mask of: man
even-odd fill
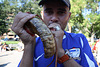
[[[49,28],[53,28],[58,27],[57,29],[59,30],[51,30],[57,43],[58,59],[57,67],[97,67],[96,61],[95,61],[90,48],[88,42],[85,37],[84,35],[80,34],[68,33],[64,31],[65,28],[69,20],[71,14],[70,11],[70,6],[71,8],[69,0],[41,0],[39,4],[43,6],[42,17],[44,21],[45,21]],[[18,34],[22,41],[23,41],[24,45],[24,51],[22,59],[19,65],[19,67],[45,67],[50,64],[53,59],[54,56],[53,56],[49,58],[48,59],[44,58],[44,50],[42,42],[40,38],[39,37],[35,39],[35,37],[33,37],[26,32],[23,28],[24,24],[31,18],[34,18],[35,15],[33,14],[31,14],[19,12],[16,16],[14,20],[14,22],[12,26],[12,30],[17,34]],[[55,67],[55,62],[54,62],[48,67]],[[71,57],[73,58],[70,58]]]

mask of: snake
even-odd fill
[[[54,37],[52,33],[48,27],[39,15],[35,15],[35,17],[29,20],[25,23],[24,28],[25,28],[27,32],[33,36],[34,36],[34,34],[40,35],[38,36],[40,37],[42,42],[43,42],[44,52],[44,56],[45,58],[49,58],[53,56],[54,55],[56,50],[56,46]]]
[[[26,31],[28,33],[32,36],[36,36],[33,34],[36,34],[40,36],[42,43],[43,41],[44,52],[44,56],[45,58],[49,58],[53,56],[54,54],[54,57],[52,61],[47,67],[49,67],[53,62],[55,58],[55,67],[57,67],[57,44],[55,38],[54,40],[54,35],[52,33],[49,28],[44,21],[39,15],[35,15],[35,17],[29,20],[24,24],[24,28]]]

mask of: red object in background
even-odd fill
[[[93,48],[93,50],[96,50],[96,43],[98,42],[96,42]]]
[[[96,45],[100,40],[100,38],[95,44],[93,48],[93,50],[96,50]]]

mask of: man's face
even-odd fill
[[[50,2],[46,4],[43,5],[43,14],[42,15],[43,19],[48,26],[53,23],[56,23],[60,25],[62,29],[63,30],[64,30],[70,17],[71,13],[69,12],[69,8],[65,5],[62,3],[58,1],[54,2],[53,0],[52,2]]]

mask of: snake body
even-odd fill
[[[43,20],[39,20],[39,19],[35,17],[36,18],[34,18],[30,20],[25,23],[25,27],[29,30],[31,34],[36,34],[40,36],[42,43],[43,41],[44,53],[44,57],[47,58],[48,58],[54,55],[55,53],[55,51],[56,47],[54,46],[56,46],[55,43],[54,37],[52,33],[45,23],[44,24]],[[40,17],[39,16],[39,18],[40,18]]]

